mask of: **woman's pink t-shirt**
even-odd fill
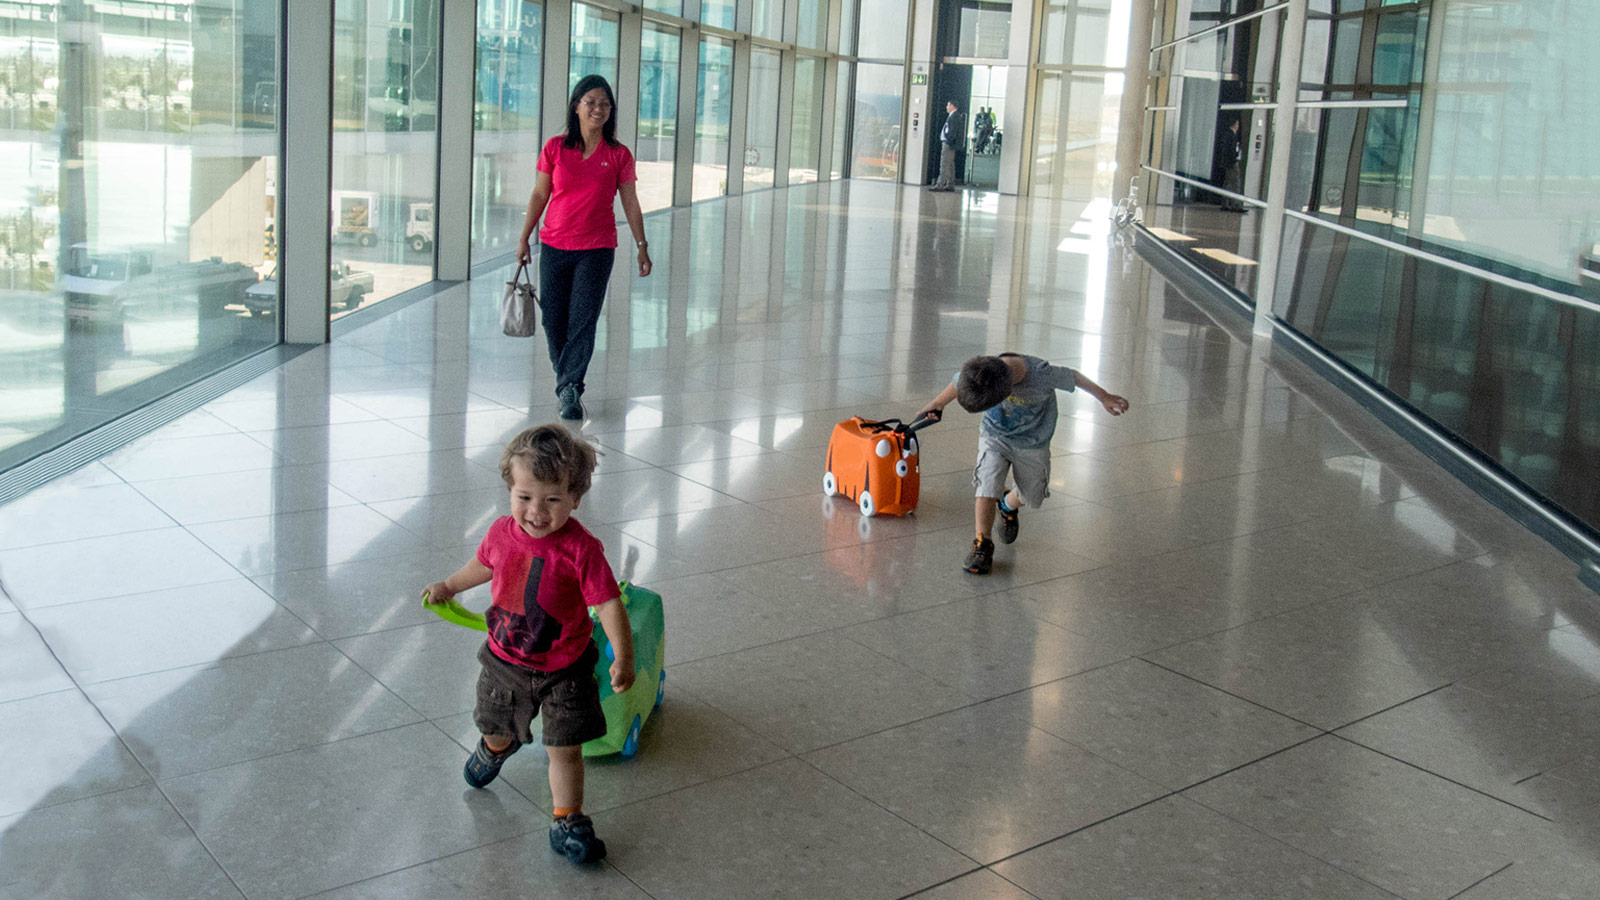
[[[545,211],[539,237],[541,242],[557,249],[576,250],[615,248],[618,244],[613,202],[621,184],[637,182],[634,159],[625,145],[610,146],[603,141],[588,159],[584,159],[582,149],[562,147],[563,135],[548,139],[539,157],[536,169],[551,175],[552,193]]]

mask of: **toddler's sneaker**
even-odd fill
[[[1000,538],[1002,543],[1011,544],[1016,540],[1019,530],[1019,510],[1008,511],[1002,507],[998,509],[999,518],[1001,523]]]
[[[580,813],[573,813],[554,821],[549,831],[551,849],[576,864],[602,860],[606,855],[605,842],[597,837],[590,818]]]
[[[505,760],[520,748],[520,743],[514,740],[507,748],[499,753],[490,750],[481,736],[477,746],[464,765],[464,778],[469,785],[475,788],[482,788],[495,779]]]
[[[964,570],[969,573],[982,575],[990,572],[992,565],[994,546],[993,542],[986,538],[975,538],[971,550],[967,556],[964,565]]]

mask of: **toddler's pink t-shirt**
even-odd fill
[[[506,662],[549,673],[576,663],[588,646],[594,629],[587,610],[620,596],[620,588],[604,555],[603,544],[574,519],[548,537],[535,539],[522,530],[511,516],[500,517],[490,528],[477,552],[478,561],[492,570],[491,589],[492,605],[486,613],[490,650]]]
[[[551,174],[552,194],[546,208],[539,236],[541,242],[558,249],[575,250],[614,248],[618,245],[616,220],[612,205],[621,184],[637,182],[634,159],[625,145],[610,146],[603,141],[586,161],[581,148],[562,147],[563,135],[548,140],[538,159],[537,170]]]

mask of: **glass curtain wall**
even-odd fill
[[[640,90],[638,112],[638,136],[634,148],[638,179],[637,190],[641,208],[646,212],[671,206],[675,166],[675,152],[680,34],[677,29],[647,22],[642,32]]]
[[[472,256],[475,262],[514,251],[536,175],[536,162],[543,142],[540,128],[542,67],[543,5],[522,0],[479,0],[474,138],[472,228]]]
[[[702,0],[701,7],[701,20],[703,24],[730,30],[735,29],[736,0]]]
[[[870,23],[870,28],[860,30],[857,56],[865,59],[881,59],[903,64],[908,51],[908,22],[909,0],[859,0],[861,22]]]
[[[1260,238],[1269,173],[1283,16],[1281,6],[1261,16],[1241,21],[1154,52],[1151,57],[1152,92],[1157,108],[1145,162],[1152,171],[1141,172],[1146,223],[1174,236],[1171,243],[1183,254],[1246,297],[1254,295],[1261,252]],[[1218,24],[1219,13],[1212,13],[1202,18],[1174,19],[1160,44]]]
[[[901,125],[903,106],[903,66],[868,63],[861,63],[856,66],[856,88],[853,105],[851,151],[852,157],[850,173],[852,177],[893,181],[898,177],[901,155]]]
[[[782,40],[783,34],[784,0],[751,0],[752,20],[748,27],[749,33],[755,36],[775,40]]]
[[[1428,3],[1398,7],[1313,0],[1309,8],[1286,202],[1285,237],[1274,310],[1282,319],[1592,530],[1600,531],[1600,220],[1600,174],[1594,162],[1592,74],[1592,9],[1579,2],[1474,6]]]
[[[239,0],[191,7],[187,16],[153,17],[135,4],[49,4],[50,17],[34,4],[11,4],[0,20],[0,254],[0,469],[6,469],[278,341],[276,281],[262,281],[276,261],[279,4]]]
[[[433,280],[433,215],[436,190],[439,0],[419,0],[402,8],[382,0],[336,0],[334,11],[332,226],[331,316],[335,318]]]
[[[699,41],[699,50],[694,167],[692,182],[692,202],[726,195],[733,88],[733,41],[708,35]]]
[[[827,0],[798,0],[798,20],[796,41],[800,46],[816,49],[824,49],[827,36],[827,26],[828,4]]]
[[[822,125],[823,75],[823,62],[821,58],[801,56],[796,63],[788,184],[793,185],[817,181]]]
[[[757,47],[752,50],[746,123],[746,145],[744,153],[744,188],[746,192],[768,188],[774,186],[779,104],[779,82],[780,54],[776,51]]]
[[[581,78],[591,73],[605,77],[615,91],[617,86],[620,32],[620,17],[616,13],[582,3],[572,3],[572,16],[570,62],[567,90],[569,94]]]
[[[1109,197],[1115,158],[1126,53],[1129,4],[1115,0],[1050,0],[1044,6],[1036,72],[1037,99],[1033,146],[1028,164],[1031,169],[1032,195],[1087,201]]]

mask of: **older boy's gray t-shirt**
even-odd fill
[[[1048,446],[1056,428],[1058,409],[1055,391],[1060,390],[1073,392],[1076,385],[1076,371],[1066,366],[1055,366],[1043,359],[1022,354],[1001,354],[1022,358],[1026,367],[1025,379],[1014,385],[1010,396],[1000,404],[984,412],[980,425],[980,433],[1004,439],[1020,448]]]

